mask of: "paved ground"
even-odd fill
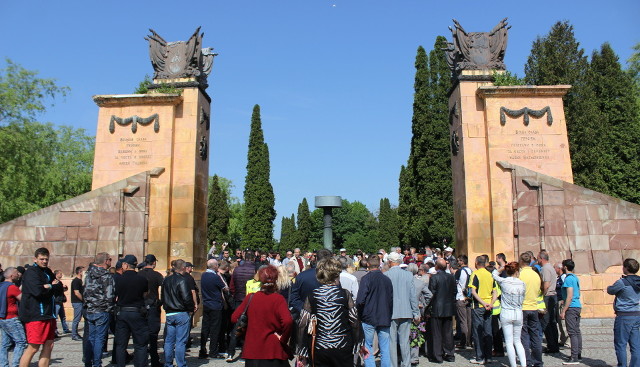
[[[613,344],[613,320],[583,320],[582,326],[583,336],[583,366],[616,366],[616,359]],[[83,367],[81,342],[73,342],[68,334],[63,336],[55,343],[51,365],[59,367]],[[222,360],[211,359],[203,360],[197,358],[197,348],[192,348],[187,358],[188,367],[204,366],[227,367],[243,367],[244,363],[240,360],[230,364]],[[544,356],[544,366],[562,366],[563,359],[570,354],[568,349],[562,349],[560,354]],[[456,352],[456,363],[445,363],[444,366],[473,366],[467,360],[473,356],[470,349]],[[508,366],[508,358],[497,358],[497,362],[491,366]],[[423,356],[419,366],[425,366],[432,365]],[[103,359],[103,366],[109,366],[110,357]],[[196,339],[199,332],[199,328],[193,330],[192,334]],[[114,337],[110,335],[109,351]],[[36,367],[36,362],[31,364]]]

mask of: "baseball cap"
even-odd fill
[[[193,264],[190,262],[186,262],[185,265],[185,267],[193,267]]]
[[[389,260],[395,263],[399,263],[403,259],[403,255],[393,252],[388,255],[388,260]]]
[[[145,256],[145,258],[144,262],[148,264],[151,264],[157,261],[157,259],[154,254],[149,254]]]
[[[137,259],[134,255],[128,254],[130,255],[127,255],[123,258],[121,259],[122,263],[126,263],[130,265],[135,266],[138,264]]]
[[[450,247],[445,247],[444,252],[453,252],[453,249]]]
[[[409,265],[402,263],[404,264],[400,264],[399,267],[402,268],[407,268],[408,266]]]
[[[342,248],[338,251],[343,252],[345,252],[348,251],[344,248]]]

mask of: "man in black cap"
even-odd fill
[[[147,348],[149,341],[149,330],[146,319],[146,312],[144,296],[149,289],[147,279],[137,273],[135,270],[137,263],[137,258],[133,255],[126,255],[122,260],[123,275],[117,278],[115,286],[117,299],[116,306],[117,317],[115,335],[115,340],[126,340],[132,334],[134,346],[134,367],[145,367],[148,365],[147,356]],[[118,367],[124,367],[126,363],[126,349],[127,345],[124,343],[117,343],[116,348],[116,357]]]
[[[160,317],[160,310],[161,304],[158,290],[163,282],[163,275],[154,270],[156,266],[157,260],[153,254],[147,254],[144,261],[145,267],[137,273],[147,279],[149,289],[145,296],[145,303],[147,310],[147,322],[149,330],[149,353],[151,361],[151,367],[161,367],[157,350],[158,346],[158,336],[160,329],[161,322]]]

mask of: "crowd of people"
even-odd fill
[[[571,354],[564,364],[580,364],[582,355],[580,283],[571,258],[551,265],[547,251],[521,253],[516,261],[507,261],[505,254],[497,254],[494,261],[486,255],[477,256],[471,265],[466,255],[453,256],[453,248],[392,249],[388,254],[383,248],[375,254],[349,253],[341,248],[337,255],[326,249],[304,253],[298,248],[284,254],[238,249],[232,253],[225,243],[219,251],[214,243],[198,285],[192,274],[193,265],[181,259],[174,260],[164,275],[155,270],[157,258],[149,253],[139,264],[136,256],[126,255],[114,261],[108,253],[98,253],[91,264],[76,267],[69,289],[62,283],[62,272],[48,268],[49,252],[45,247],[35,251],[33,264],[22,267],[9,267],[0,272],[0,366],[27,366],[39,351],[38,366],[49,366],[55,338],[66,332],[82,346],[84,364],[88,367],[101,367],[103,358],[120,367],[132,362],[134,366],[186,366],[187,351],[197,346],[199,359],[221,358],[232,364],[242,357],[247,367],[298,366],[375,366],[378,357],[381,367],[408,367],[417,365],[422,355],[432,363],[456,362],[455,349],[473,348],[474,358],[465,363],[485,365],[506,354],[510,366],[543,366],[542,353],[555,354],[569,341]],[[640,265],[634,258],[623,262],[623,276],[606,290],[615,297],[614,344],[619,366],[640,366],[640,279],[637,275]],[[192,341],[193,317],[201,307],[202,315],[199,345]],[[67,291],[75,313],[69,330],[64,312]],[[165,313],[163,344],[158,343],[161,327],[161,308]],[[108,333],[114,334],[112,351],[107,352]],[[627,344],[631,350],[631,362],[627,362]],[[81,336],[78,326],[84,318]],[[127,351],[131,340],[133,354]],[[60,317],[62,330],[56,328]],[[159,348],[165,352],[162,362]]]

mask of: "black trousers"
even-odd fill
[[[133,362],[135,367],[148,367],[147,350],[149,342],[149,328],[146,320],[142,313],[138,312],[128,312],[122,311],[117,314],[115,336],[115,340],[123,341],[128,339],[131,334],[134,346],[134,357]],[[126,353],[127,344],[119,342],[116,345],[116,359],[118,367],[125,367],[126,363]]]
[[[218,336],[219,338],[223,310],[213,310],[205,307],[203,310],[203,318],[201,331],[200,350],[201,353],[207,351],[206,346],[208,340],[210,340],[209,350],[209,354],[215,356],[218,352]]]
[[[493,351],[497,354],[505,354],[503,341],[504,339],[502,329],[499,322],[500,315],[492,315],[492,325],[493,347]]]
[[[351,367],[354,365],[353,361],[354,357],[352,349],[353,349],[352,345],[345,348],[337,349],[316,349],[313,364],[316,367]],[[370,358],[374,358],[371,355]]]
[[[159,360],[158,349],[158,337],[160,329],[161,322],[160,317],[160,306],[151,306],[147,312],[147,323],[149,331],[149,343],[148,347],[151,364],[151,367],[162,367]]]
[[[453,324],[453,317],[431,317],[430,322],[430,328],[432,336],[433,358],[438,362],[442,362],[444,357],[454,357]]]
[[[550,352],[555,352],[559,351],[558,321],[556,317],[558,304],[556,295],[551,296],[545,296],[544,300],[546,308],[546,312],[541,320],[541,326],[547,341],[547,350]]]

